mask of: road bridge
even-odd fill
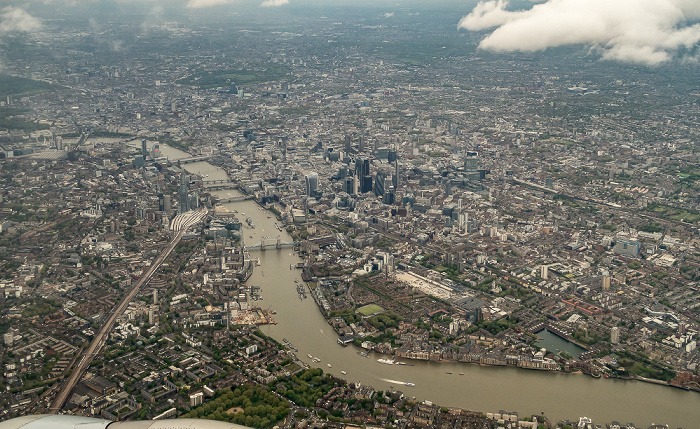
[[[229,184],[209,185],[205,185],[204,189],[207,191],[230,190],[235,190],[239,189],[237,185],[233,183],[227,183]]]
[[[181,158],[177,160],[176,161],[178,165],[197,162],[203,161],[207,161],[211,158],[208,156],[192,156],[194,157],[182,158]]]
[[[236,202],[255,199],[255,197],[251,195],[245,195],[241,196],[238,196],[226,198],[222,198],[217,201],[222,204],[225,203]]]
[[[209,185],[224,184],[228,184],[233,183],[233,181],[229,179],[212,179],[208,180],[203,180],[202,182],[205,186]]]
[[[259,243],[252,245],[243,247],[247,250],[263,250],[275,248],[276,249],[287,248],[296,246],[297,243],[293,242],[286,242],[282,241],[281,236],[275,237],[277,238],[263,237]]]

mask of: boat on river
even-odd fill
[[[292,343],[288,340],[285,338],[283,338],[283,341],[286,346],[292,350],[296,352],[298,352],[298,349],[294,347]]]
[[[390,359],[386,359],[380,358],[381,359],[377,359],[377,362],[384,364],[394,365],[394,361]]]

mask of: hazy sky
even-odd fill
[[[0,8],[0,37],[5,33],[42,31],[42,16],[56,12],[74,13],[111,10],[115,13],[140,11],[148,13],[176,10],[186,13],[199,14],[239,11],[243,13],[251,8],[278,14],[293,10],[298,11],[310,6],[332,13],[334,8],[352,7],[358,10],[365,8],[376,15],[378,8],[387,19],[428,7],[455,11],[454,31],[474,31],[481,37],[480,49],[497,52],[538,51],[553,47],[572,45],[584,46],[602,59],[653,66],[671,61],[700,62],[700,0],[541,0],[527,1],[490,0],[478,2],[471,0],[251,0],[3,0],[5,6]]]

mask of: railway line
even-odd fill
[[[69,376],[54,399],[48,411],[51,414],[58,414],[67,401],[69,396],[84,374],[93,358],[98,355],[104,346],[109,334],[112,330],[117,318],[124,312],[130,302],[149,281],[181,240],[185,230],[180,230],[175,234],[173,238],[163,250],[153,263],[133,285],[111,314],[88,347],[83,352]]]

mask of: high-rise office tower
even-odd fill
[[[481,176],[478,170],[478,157],[476,152],[468,152],[467,156],[465,159],[464,164],[465,174],[468,180],[472,182],[477,182],[480,180]]]
[[[189,192],[186,176],[184,170],[181,174],[180,178],[179,201],[179,209],[180,213],[184,213],[190,210],[189,205],[189,199],[188,190]]]
[[[148,152],[147,151],[147,143],[146,139],[143,139],[142,142],[142,155],[144,159],[145,160],[147,156]]]
[[[314,196],[318,188],[318,177],[317,173],[311,172],[313,173],[310,173],[305,176],[306,190],[306,195],[310,196]]]
[[[395,162],[395,171],[393,177],[393,185],[395,190],[398,190],[399,188],[399,167],[398,158]]]
[[[347,134],[345,136],[345,152],[349,154],[351,150],[351,145],[352,139],[351,135]]]
[[[380,170],[376,172],[376,176],[374,182],[374,192],[376,196],[381,197],[384,195],[385,189],[385,181],[386,175],[387,174]]]
[[[160,194],[159,197],[159,211],[165,211],[165,196],[164,194]]]
[[[464,164],[465,172],[469,173],[478,171],[478,158],[475,153],[474,155],[468,155],[465,159]]]
[[[361,192],[364,193],[373,191],[372,190],[372,176],[368,175],[364,176],[363,176],[361,180],[362,180]]]
[[[362,160],[362,171],[361,169],[362,176],[369,176],[370,174],[370,160],[367,158],[366,158]]]
[[[388,190],[385,193],[382,199],[383,203],[387,204],[388,205],[393,205],[395,202],[395,190],[393,186],[390,186]]]
[[[361,179],[365,176],[370,175],[370,162],[368,158],[357,158],[355,161],[355,176]]]
[[[355,193],[354,184],[355,177],[347,176],[344,180],[344,189],[343,189],[346,193],[351,194],[351,195]]]
[[[189,194],[188,195],[188,210],[193,210],[199,207],[199,195],[196,193],[191,193]]]

